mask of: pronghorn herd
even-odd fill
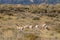
[[[17,26],[18,31],[19,30],[22,30],[26,28],[32,29],[35,28],[37,29],[38,28],[48,29],[48,28],[47,24],[42,24],[44,25],[34,25],[36,26],[31,25],[27,25],[20,27],[22,26]]]

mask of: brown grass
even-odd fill
[[[5,40],[50,40],[51,38],[53,40],[57,38],[57,40],[59,40],[60,37],[60,4],[55,4],[55,5],[52,5],[52,4],[51,5],[48,5],[48,4],[40,4],[40,5],[20,5],[21,4],[13,5],[13,4],[7,4],[6,6],[5,4],[0,4],[0,34],[2,34],[0,38],[2,40],[5,39]],[[27,24],[30,24],[30,25],[35,25],[37,24],[40,25],[46,23],[49,27],[50,30],[45,30],[44,28],[42,31],[41,29],[39,30],[40,32],[39,32],[40,34],[38,34],[38,35],[34,33],[37,33],[37,31],[34,30],[31,30],[34,31],[33,33],[30,34],[29,33],[28,34],[24,32],[25,33],[18,31],[16,28],[17,26],[16,24],[18,24],[19,26],[27,25]],[[21,37],[20,34],[21,34]],[[46,39],[46,38],[48,38]],[[28,30],[28,29],[27,29]],[[37,36],[36,36],[37,35]],[[3,36],[3,37],[2,36]],[[1,38],[2,37],[2,38]]]

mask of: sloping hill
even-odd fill
[[[24,5],[16,4],[18,5],[8,4],[9,5],[2,4],[4,5],[0,4],[0,40],[60,40],[60,4],[52,5],[43,4],[39,5]],[[45,28],[41,26],[43,24],[47,24],[48,28]],[[28,25],[27,29],[26,27],[25,29],[25,25]],[[39,25],[38,29],[37,27],[36,29],[36,25]],[[30,25],[34,26],[32,27],[34,28],[28,28],[31,27]],[[21,29],[23,26],[24,28],[21,30]]]

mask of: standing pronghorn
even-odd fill
[[[31,25],[30,24],[29,29],[32,29],[34,27]]]
[[[36,25],[35,28],[39,28],[39,25]]]
[[[23,27],[17,27],[18,30],[22,31],[23,29]]]
[[[23,30],[23,27],[22,27],[17,24],[15,25],[17,25],[17,29],[21,31]]]
[[[48,26],[46,25],[48,24],[44,24],[43,23],[42,28],[49,30]]]
[[[29,25],[25,25],[24,27],[23,25],[24,29],[29,27],[27,26]]]

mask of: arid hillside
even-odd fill
[[[14,4],[0,4],[0,40],[60,40],[60,4],[54,4],[56,5],[50,4],[51,5],[46,4],[34,5],[28,5]]]

